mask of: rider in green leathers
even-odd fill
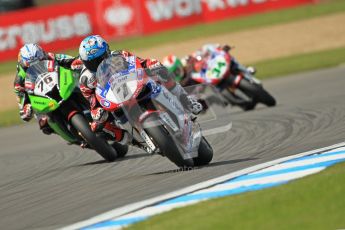
[[[29,66],[38,62],[42,60],[55,60],[60,66],[74,70],[81,69],[82,67],[82,62],[77,58],[68,55],[62,54],[55,54],[44,51],[38,44],[31,44],[25,44],[20,50],[18,55],[18,59],[17,70],[14,82],[14,91],[17,97],[17,101],[19,106],[19,113],[22,120],[27,122],[31,120],[34,115],[27,93],[25,89],[26,85],[25,84],[26,72]],[[39,126],[43,133],[50,134],[54,131],[48,126],[47,117],[43,115],[36,115],[37,121],[38,119]]]

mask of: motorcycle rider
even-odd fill
[[[200,72],[196,63],[201,61],[213,52],[222,50],[228,53],[231,49],[230,45],[225,45],[221,46],[220,44],[205,44],[198,50],[190,55],[180,59],[174,55],[169,55],[163,58],[162,63],[166,66],[170,73],[174,73],[176,77],[175,76],[175,80],[180,83],[183,87],[193,84],[191,80],[190,75],[194,72]],[[242,65],[231,55],[230,74],[232,75],[236,75],[241,72],[247,72],[254,75],[256,71],[254,67],[246,67]]]
[[[17,72],[14,81],[14,91],[16,95],[19,108],[19,113],[22,120],[26,122],[30,121],[34,115],[32,108],[28,95],[25,89],[25,84],[26,72],[30,65],[34,64],[42,60],[55,60],[60,65],[66,68],[74,69],[81,69],[83,63],[79,59],[63,54],[55,54],[48,52],[44,51],[38,44],[29,43],[22,46],[18,54]],[[43,133],[48,135],[52,133],[53,131],[48,124],[47,116],[39,114],[36,114],[35,116],[38,121],[39,126]]]
[[[84,65],[84,67],[81,72],[80,81],[80,88],[83,95],[90,103],[91,114],[93,121],[90,128],[95,132],[103,131],[104,132],[111,135],[116,141],[122,144],[126,144],[130,142],[131,138],[127,132],[121,129],[111,122],[109,120],[109,114],[98,102],[95,95],[95,91],[97,83],[95,74],[100,63],[109,56],[119,56],[126,59],[134,54],[124,50],[111,51],[107,42],[99,35],[92,35],[85,38],[81,43],[79,49],[79,55]],[[197,114],[202,110],[202,105],[188,96],[184,89],[170,77],[166,68],[159,62],[155,59],[144,59],[136,57],[143,67],[150,69],[153,79],[161,83],[180,99],[183,104],[188,106],[192,113]],[[156,79],[153,77],[159,77]]]

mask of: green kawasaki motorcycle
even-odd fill
[[[71,70],[62,67],[52,60],[44,60],[30,66],[27,71],[27,75],[25,81],[25,88],[28,94],[33,110],[38,114],[46,114],[48,117],[48,123],[55,133],[59,135],[68,142],[72,144],[85,144],[96,151],[107,161],[113,161],[118,157],[122,157],[128,152],[128,146],[124,146],[117,143],[108,143],[102,134],[95,134],[91,129],[89,124],[92,120],[90,115],[88,101],[82,95],[78,86],[78,81],[76,81],[76,73]]]

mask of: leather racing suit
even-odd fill
[[[103,109],[99,103],[96,98],[95,91],[97,84],[95,73],[89,70],[84,67],[81,72],[80,79],[80,89],[85,98],[89,101],[90,105],[91,114],[94,121],[91,125],[91,129],[94,131],[102,131],[106,133],[111,135],[116,141],[123,144],[127,144],[129,140],[123,141],[124,137],[124,130],[120,129],[113,123],[109,121],[108,112]],[[172,92],[182,103],[187,108],[191,107],[190,103],[187,97],[187,94],[183,88],[173,80],[173,77],[169,76],[168,70],[158,61],[155,59],[144,59],[136,57],[143,67],[150,69],[151,75],[154,81],[159,82]],[[127,58],[134,55],[127,51],[121,50],[116,51],[112,51],[110,55],[113,56],[121,56],[125,59],[129,59]]]
[[[31,120],[34,114],[32,110],[28,95],[25,89],[25,82],[27,67],[21,66],[19,62],[17,65],[17,70],[16,75],[14,81],[14,92],[16,95],[19,108],[19,112],[22,119],[27,122]],[[74,57],[64,54],[60,54],[46,53],[44,60],[55,60],[60,66],[71,69],[77,69],[81,66],[77,66],[82,64],[80,60]],[[37,114],[35,116],[38,121],[40,129],[46,134],[52,133],[52,129],[49,126],[47,122],[47,118],[45,115]]]

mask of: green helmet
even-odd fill
[[[183,65],[181,61],[177,56],[173,55],[169,55],[165,57],[164,56],[162,63],[167,69],[168,69],[169,73],[173,73],[175,77],[175,81],[180,82],[184,77],[185,72],[184,69]]]

